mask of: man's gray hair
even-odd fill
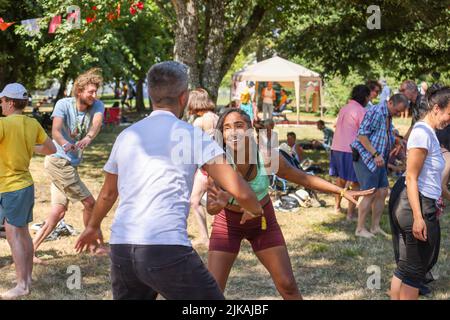
[[[176,103],[176,99],[185,91],[188,89],[188,69],[186,65],[175,61],[166,61],[153,65],[150,69],[147,75],[148,89],[149,96],[151,97],[153,103],[159,103],[164,102],[170,105]]]
[[[406,87],[404,88],[414,92],[418,92],[418,88],[416,84],[413,80],[404,80],[402,84]]]
[[[402,103],[403,104],[407,107],[405,108],[409,108],[409,102],[406,96],[400,93],[396,93],[398,94],[394,94],[389,100],[390,102],[391,100],[394,106],[395,106]]]

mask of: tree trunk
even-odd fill
[[[257,42],[256,55],[256,61],[259,62],[263,60],[264,58],[263,53],[264,45],[264,41],[261,39],[260,38]]]
[[[145,112],[145,108],[143,91],[144,78],[143,80],[142,78],[138,80],[136,86],[136,108],[139,114],[140,113],[141,114]]]
[[[65,97],[64,94],[65,91],[67,87],[68,76],[67,75],[63,75],[62,79],[58,82],[60,82],[60,87],[57,94],[55,99],[54,102],[54,106],[55,106],[57,101]],[[69,92],[68,94],[70,94]]]
[[[197,55],[198,35],[199,28],[198,17],[198,10],[196,0],[171,0],[176,13],[177,19],[177,24],[175,34],[174,58],[175,60],[183,63],[189,67],[189,83],[191,88],[195,88],[200,86],[200,82],[199,69],[197,63],[198,53]]]
[[[209,21],[205,21],[207,35],[205,39],[205,46],[204,51],[205,57],[200,80],[203,88],[205,88],[209,93],[213,101],[217,101],[219,87],[223,76],[221,76],[221,66],[224,53],[224,44],[225,14],[224,1],[218,0],[207,2],[208,7],[207,12],[210,12],[207,16]]]
[[[199,37],[199,23],[198,12],[201,7],[199,0],[171,0],[172,4],[175,10],[177,21],[175,36],[175,45],[174,52],[175,60],[179,61],[185,64],[189,67],[189,75],[190,87],[193,88],[201,86],[207,90],[211,96],[214,102],[216,102],[221,81],[231,66],[240,50],[248,41],[253,35],[263,18],[266,12],[266,8],[260,4],[255,5],[246,24],[238,30],[231,41],[225,41],[224,29],[226,29],[225,2],[220,0],[211,0],[201,2],[205,6],[205,25],[201,31],[206,32],[203,38]],[[203,42],[199,44],[201,38]],[[199,64],[203,65],[199,69]]]
[[[226,49],[222,58],[221,71],[221,78],[223,78],[231,66],[240,50],[248,41],[253,35],[256,30],[263,19],[267,9],[258,3],[253,9],[252,13],[247,22],[245,26],[239,31],[231,42]]]
[[[117,78],[115,78],[114,93],[114,99],[120,99],[120,80]]]

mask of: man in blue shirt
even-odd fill
[[[83,220],[86,225],[95,204],[95,199],[80,178],[77,171],[77,166],[81,163],[83,151],[94,139],[100,131],[103,121],[104,105],[97,97],[97,92],[102,83],[102,79],[98,69],[91,69],[77,78],[74,83],[73,90],[73,97],[61,99],[56,103],[53,113],[52,137],[57,150],[55,154],[45,157],[45,169],[51,180],[51,200],[52,208],[51,213],[33,239],[33,243],[35,252],[40,245],[55,228],[58,223],[62,220],[68,208],[69,200],[73,203],[81,201],[84,207],[83,214]],[[43,263],[40,259],[35,256],[34,263]]]
[[[389,187],[386,168],[388,160],[389,154],[394,145],[395,140],[393,132],[392,116],[397,116],[408,107],[408,100],[403,94],[395,94],[388,100],[369,108],[360,126],[357,138],[351,145],[353,150],[354,158],[353,164],[357,178],[362,190],[366,190],[374,188],[377,190],[372,194],[364,197],[359,206],[358,223],[355,235],[367,238],[371,238],[378,233],[385,234],[379,225]],[[365,228],[365,218],[372,207],[372,222],[370,232]]]
[[[328,151],[331,149],[332,141],[333,141],[334,131],[331,129],[325,126],[325,122],[323,120],[319,120],[318,122],[317,120],[317,128],[321,131],[322,131],[324,136],[323,141],[315,140],[312,141],[312,145],[313,149],[317,149],[318,150],[322,149]]]

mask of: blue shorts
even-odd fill
[[[6,220],[8,224],[12,225],[16,227],[26,227],[33,219],[34,195],[34,185],[30,186],[16,191],[0,193],[0,223],[4,223],[4,220]]]
[[[357,162],[353,162],[354,170],[356,174],[361,190],[366,190],[374,188],[378,189],[385,188],[389,187],[389,184],[387,175],[387,171],[385,166],[376,168],[375,172],[371,172],[363,161],[361,156]]]
[[[352,157],[352,153],[331,150],[330,161],[330,167],[329,172],[330,176],[338,177],[346,181],[349,181],[357,183],[358,181],[354,170]]]

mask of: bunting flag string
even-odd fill
[[[25,29],[28,35],[33,36],[37,35],[41,32],[40,23],[41,19],[42,20],[46,18],[34,18],[20,21],[20,23]],[[48,34],[55,34],[57,30],[62,23],[62,15],[57,15],[52,17],[49,23],[48,30]],[[132,1],[129,10],[130,14],[133,16],[144,9],[144,1],[138,1],[136,2]],[[106,14],[106,18],[111,22],[120,18],[121,14],[121,4],[119,1],[115,10]],[[98,9],[97,6],[91,7],[92,12],[85,17],[86,24],[90,24],[97,20],[97,13]],[[75,20],[76,21],[82,17],[79,17],[79,7],[78,11],[72,11],[68,12],[66,18],[67,22],[73,25]],[[10,22],[5,22],[0,16],[0,29],[2,32],[7,30],[11,26],[17,23],[16,21]],[[78,29],[80,26],[78,23]],[[70,6],[68,10],[71,8]]]

